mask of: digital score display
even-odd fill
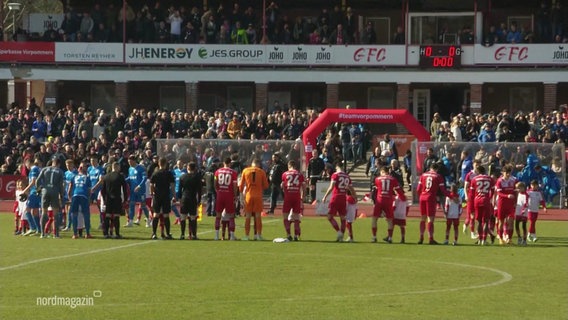
[[[460,46],[448,45],[421,45],[419,53],[419,66],[422,68],[445,69],[453,69],[461,67],[461,58],[462,50]]]

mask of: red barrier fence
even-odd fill
[[[12,200],[15,198],[16,182],[22,178],[22,176],[18,175],[0,175],[0,199],[7,200]]]

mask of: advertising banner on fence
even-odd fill
[[[0,49],[0,61],[7,62],[47,62],[51,63],[54,62],[55,52],[54,43],[50,42],[2,42]]]
[[[532,65],[545,64],[561,64],[568,65],[568,44],[519,44],[496,44],[488,47],[481,45],[475,45],[474,64],[483,64],[498,65],[502,64],[511,65],[528,64]]]
[[[13,200],[15,197],[16,182],[20,179],[22,178],[22,176],[16,175],[1,175],[0,178],[0,199],[6,199]]]
[[[405,46],[335,46],[315,45],[311,46],[297,45],[198,45],[176,44],[126,44],[126,64],[178,64],[201,65],[319,65],[342,66],[349,65],[372,66],[393,66],[405,64]]]
[[[33,14],[29,14],[29,18],[28,22],[29,26],[28,31],[31,33],[38,33],[43,34],[47,30],[52,29],[56,31],[61,28],[64,18],[64,14],[31,13]]]
[[[56,62],[82,62],[105,63],[122,63],[123,59],[123,47],[122,43],[75,43],[59,42],[55,44],[55,58]]]

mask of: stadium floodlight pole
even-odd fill
[[[126,15],[126,8],[127,4],[126,0],[123,0],[122,12],[122,16],[123,22],[122,20],[123,27],[122,25],[122,30],[123,42],[122,40],[123,48],[123,63],[126,62]]]
[[[263,9],[262,17],[263,23],[262,27],[263,31],[263,35],[261,41],[262,44],[266,44],[268,42],[267,35],[267,30],[266,21],[267,23],[266,16],[266,0],[263,0]]]
[[[11,2],[7,4],[7,5],[9,9],[12,13],[13,21],[12,29],[13,33],[11,34],[16,35],[16,14],[21,8],[21,4],[16,2]]]

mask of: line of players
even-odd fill
[[[508,244],[512,243],[514,224],[518,238],[517,244],[526,245],[527,241],[537,241],[536,232],[536,222],[538,218],[539,206],[547,210],[537,181],[532,181],[529,189],[512,175],[513,168],[509,165],[504,165],[500,177],[492,177],[487,175],[485,167],[480,165],[480,161],[474,161],[473,168],[465,177],[464,190],[467,212],[464,223],[464,232],[469,227],[472,239],[477,239],[477,244],[485,245],[498,239],[500,244]],[[454,227],[454,244],[457,244],[459,219],[461,212],[461,198],[457,192],[457,187],[453,185],[450,193],[445,187],[444,179],[438,172],[438,164],[432,164],[429,171],[422,174],[417,188],[421,215],[419,244],[423,243],[425,230],[428,230],[429,244],[438,244],[434,237],[434,222],[438,200],[438,194],[442,193],[446,198],[446,210],[445,215],[447,219],[446,238],[445,244],[448,243],[450,225]],[[527,220],[531,222],[527,233]],[[521,225],[523,230],[522,235],[520,231]]]
[[[188,164],[186,171],[180,164],[173,173],[169,170],[165,159],[160,161],[159,167],[150,179],[146,179],[146,169],[132,157],[129,161],[129,179],[105,181],[104,169],[98,163],[96,158],[91,158],[91,166],[83,162],[76,171],[73,161],[66,161],[65,188],[62,198],[67,205],[52,223],[48,213],[39,221],[39,198],[36,188],[41,164],[38,159],[30,169],[29,182],[19,181],[17,185],[16,232],[26,235],[38,233],[48,237],[53,225],[53,236],[59,237],[59,224],[66,225],[65,231],[73,227],[73,238],[81,237],[84,228],[86,238],[91,238],[89,202],[98,199],[101,211],[100,220],[104,236],[110,238],[114,230],[117,238],[121,238],[118,224],[122,208],[128,206],[128,221],[125,228],[139,223],[140,216],[134,221],[135,204],[139,203],[148,220],[146,226],[153,229],[152,239],[156,239],[157,225],[161,226],[163,238],[172,238],[170,232],[169,213],[177,207],[170,205],[181,199],[181,215],[174,211],[178,218],[181,229],[181,239],[185,238],[185,226],[188,218],[189,239],[197,239],[197,206],[201,201],[203,182],[194,164]],[[511,242],[515,220],[519,244],[526,244],[527,240],[537,241],[535,227],[538,216],[538,208],[544,201],[537,182],[533,182],[528,190],[511,175],[512,167],[504,166],[501,178],[495,179],[486,175],[485,168],[475,161],[473,170],[465,176],[467,211],[463,231],[469,226],[473,238],[477,238],[480,245],[486,244],[488,234],[492,243],[497,236],[501,244]],[[263,209],[262,192],[269,187],[266,175],[256,161],[242,172],[242,179],[238,181],[238,172],[231,168],[231,159],[224,160],[224,167],[215,170],[215,239],[220,239],[220,228],[229,230],[229,239],[235,240],[235,203],[239,203],[239,192],[244,194],[245,234],[242,240],[249,240],[251,219],[254,218],[254,239],[262,240],[262,226],[261,213]],[[461,213],[461,199],[455,185],[448,193],[436,163],[420,177],[417,190],[420,200],[421,223],[419,243],[423,243],[426,228],[428,232],[428,244],[438,244],[434,239],[434,222],[439,193],[445,194],[446,239],[444,243],[448,244],[450,228],[454,227],[454,239],[453,244],[457,244],[457,230]],[[383,167],[375,181],[376,194],[372,225],[372,241],[377,242],[377,221],[382,215],[386,218],[388,229],[384,241],[391,243],[394,225],[401,226],[401,243],[405,242],[406,216],[408,212],[405,196],[396,179],[390,176],[388,167]],[[343,241],[344,231],[349,230],[347,241],[353,241],[352,224],[355,218],[357,197],[349,176],[338,162],[323,200],[331,193],[328,218],[337,235],[337,241]],[[282,187],[284,192],[283,223],[289,240],[299,240],[301,234],[300,223],[305,185],[304,176],[298,171],[296,162],[290,161],[286,172],[282,176]],[[21,201],[22,193],[29,194],[27,200]],[[526,220],[530,221],[529,234],[526,229]],[[27,223],[31,229],[23,233]],[[340,219],[340,226],[335,219],[337,214]],[[294,224],[294,238],[290,233]],[[115,162],[116,170],[120,172],[120,167]],[[519,233],[523,226],[523,236]]]

